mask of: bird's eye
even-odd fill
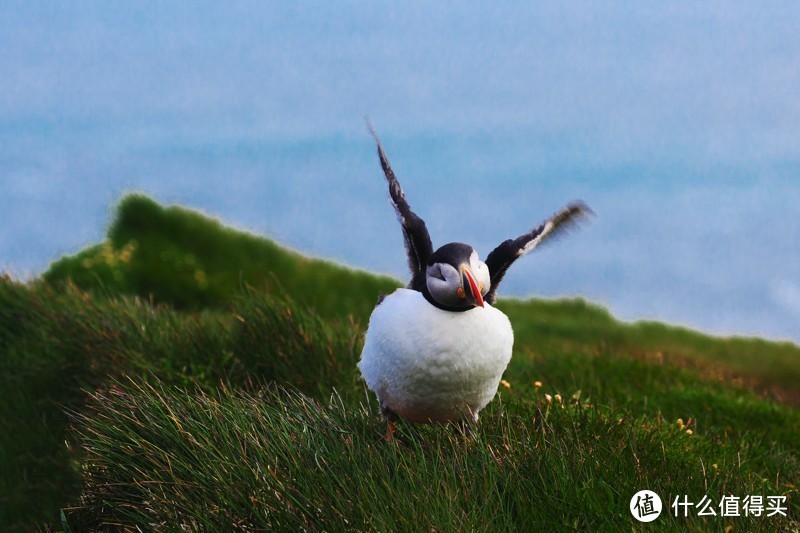
[[[445,281],[445,278],[443,272],[442,274],[441,267],[437,264],[435,264],[428,268],[428,275],[432,277],[436,278],[440,280]]]

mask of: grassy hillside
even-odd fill
[[[800,347],[789,342],[770,342],[762,339],[741,337],[717,338],[686,329],[653,322],[623,323],[616,320],[605,310],[581,300],[518,300],[504,299],[497,304],[510,318],[514,326],[516,346],[535,346],[540,350],[570,350],[584,351],[586,355],[615,354],[656,364],[668,364],[694,369],[708,378],[742,385],[782,402],[800,406]]]
[[[227,229],[191,211],[161,207],[144,197],[124,199],[106,243],[55,263],[44,279],[25,285],[0,277],[0,521],[5,530],[45,523],[56,529],[86,530],[118,524],[145,529],[185,526],[214,530],[264,528],[364,529],[639,528],[627,510],[631,495],[645,487],[659,493],[667,508],[677,494],[698,501],[707,494],[718,503],[722,495],[787,495],[790,517],[660,517],[654,524],[667,528],[767,529],[799,527],[800,411],[793,404],[800,390],[800,348],[752,339],[718,339],[658,324],[621,324],[603,310],[581,301],[501,301],[517,333],[514,356],[505,376],[508,385],[483,414],[477,432],[468,438],[451,427],[399,425],[400,439],[386,444],[374,399],[366,393],[355,369],[366,321],[378,293],[391,291],[399,282],[299,256],[271,242]]]
[[[367,318],[379,294],[393,291],[401,283],[391,278],[364,274],[323,260],[308,258],[278,245],[270,240],[227,228],[196,212],[177,207],[163,208],[146,196],[132,195],[122,200],[105,242],[54,263],[43,277],[52,284],[69,279],[78,287],[96,294],[133,294],[184,309],[197,309],[205,307],[222,307],[248,286],[274,294],[287,294],[326,317],[340,317],[343,310]]]

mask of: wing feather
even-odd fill
[[[495,248],[487,257],[485,262],[489,269],[491,285],[489,292],[484,296],[484,300],[492,304],[496,299],[496,291],[509,267],[519,258],[531,252],[537,247],[564,234],[580,220],[594,214],[592,210],[583,202],[578,201],[568,205],[541,224],[515,239],[508,239]]]
[[[398,220],[403,230],[405,247],[407,252],[409,268],[413,277],[409,283],[409,288],[419,289],[418,285],[424,281],[428,258],[432,253],[432,243],[424,220],[412,211],[403,190],[392,169],[378,137],[368,120],[367,126],[376,143],[381,166],[388,184],[390,200],[396,212]]]

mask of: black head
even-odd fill
[[[426,271],[425,283],[422,291],[427,300],[437,307],[451,311],[466,311],[476,307],[484,307],[483,296],[489,291],[490,285],[489,270],[485,263],[480,260],[476,252],[471,246],[461,243],[450,243],[441,247],[430,255]]]

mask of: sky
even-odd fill
[[[508,296],[580,296],[607,307],[622,320],[657,319],[722,335],[757,335],[800,342],[800,44],[800,4],[775,1],[768,6],[727,2],[646,4],[638,2],[549,3],[319,2],[196,2],[146,3],[76,2],[3,2],[0,11],[0,270],[24,279],[42,273],[51,261],[101,240],[121,195],[140,190],[165,203],[184,204],[307,253],[373,271],[407,277],[402,241],[363,117],[370,116],[414,210],[427,221],[435,246],[454,240],[472,244],[483,257],[501,241],[521,234],[573,199],[583,199],[598,213],[589,225],[514,264],[498,293]]]

